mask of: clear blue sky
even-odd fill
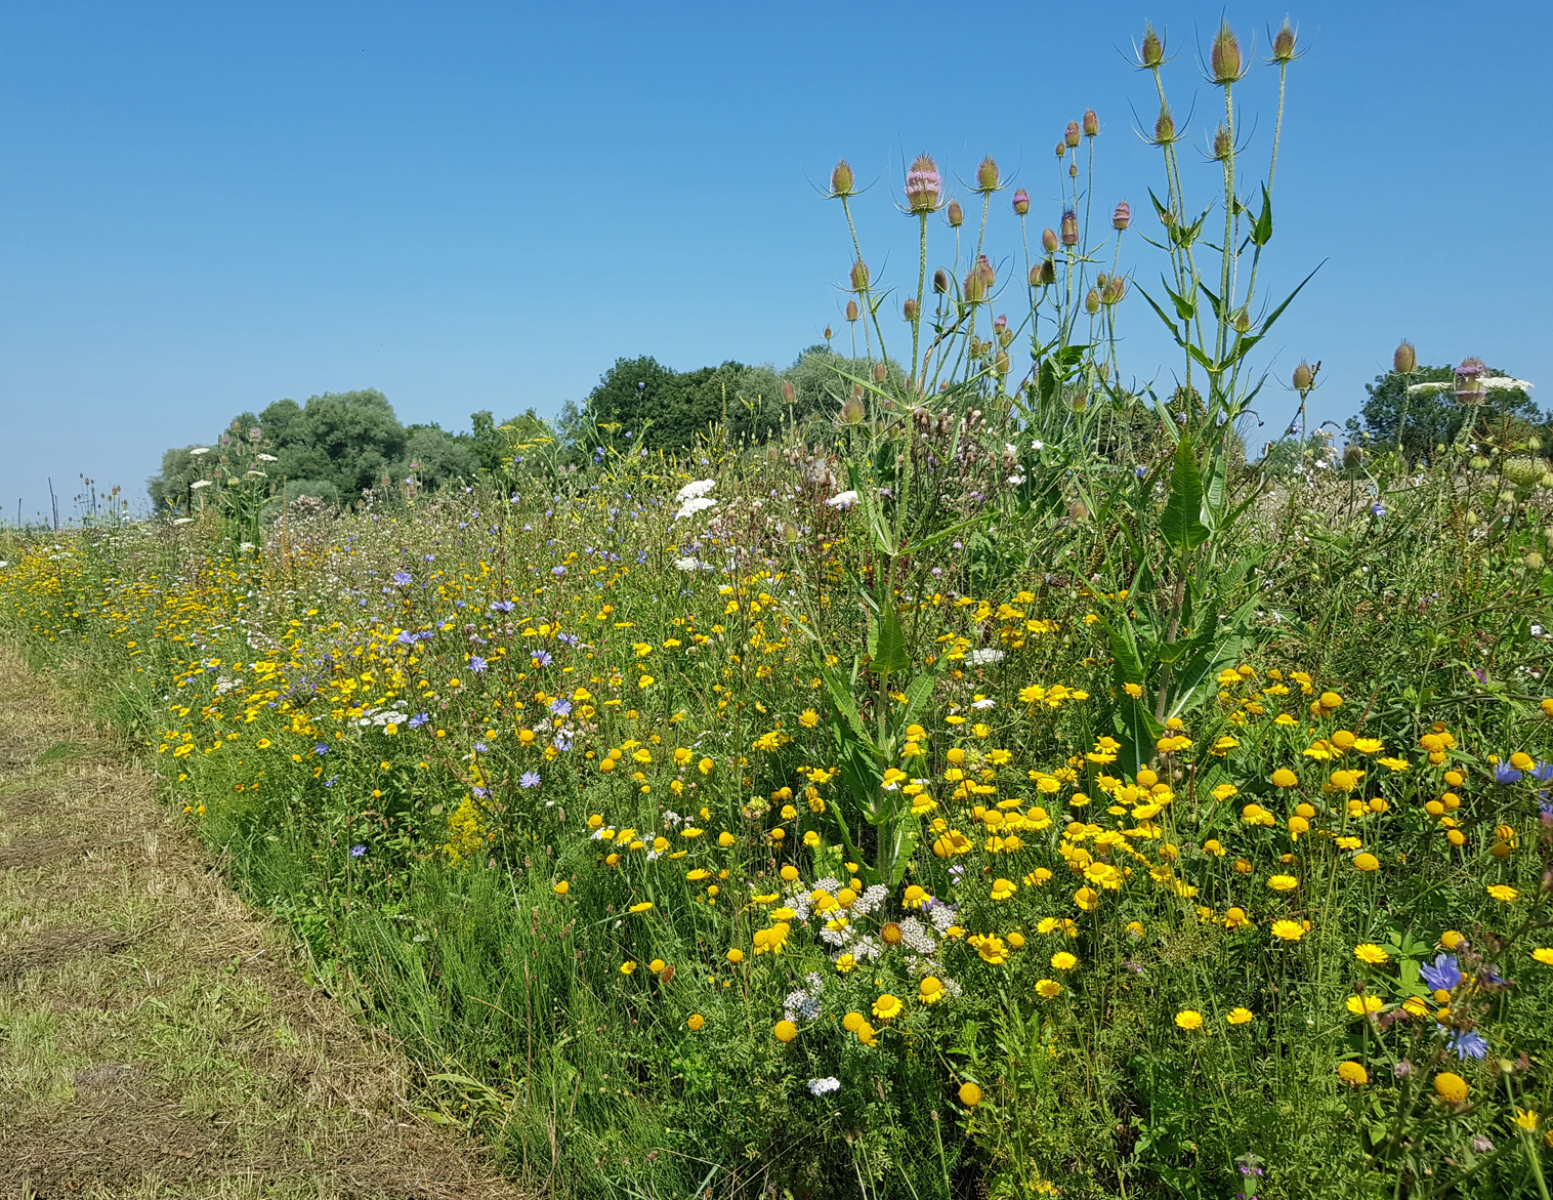
[[[678,369],[733,359],[784,364],[835,321],[849,248],[838,210],[815,194],[839,155],[879,185],[860,204],[866,251],[878,278],[911,271],[910,223],[892,210],[903,156],[927,150],[965,179],[988,151],[1033,194],[1036,214],[1055,224],[1052,149],[1065,123],[1092,105],[1101,116],[1099,196],[1131,199],[1143,229],[1158,158],[1135,136],[1133,112],[1153,122],[1152,88],[1122,57],[1148,16],[1168,29],[1176,110],[1200,145],[1218,100],[1197,65],[1221,10],[1260,53],[1285,9],[1255,4],[747,4],[14,3],[0,10],[0,511],[43,512],[49,474],[68,504],[82,472],[141,500],[164,447],[209,441],[236,412],[329,390],[379,387],[403,418],[467,429],[471,410],[554,412],[565,399],[581,400],[616,357],[649,354]],[[1321,1],[1292,11],[1306,55],[1292,72],[1269,285],[1288,285],[1325,258],[1327,265],[1263,346],[1280,383],[1302,356],[1324,361],[1317,416],[1342,420],[1406,334],[1427,363],[1450,363],[1471,352],[1540,385],[1533,397],[1553,403],[1549,303],[1553,242],[1547,205],[1553,149],[1543,5]],[[1137,295],[1127,302],[1125,366],[1145,377],[1171,364]],[[1261,66],[1242,89],[1261,114],[1246,153],[1265,157],[1272,129],[1274,70]],[[1134,239],[1127,264],[1145,284],[1159,275],[1156,255]],[[993,245],[1013,252],[1017,227],[999,202]],[[1287,419],[1287,395],[1270,398],[1268,428]],[[1214,168],[1202,165],[1194,191],[1207,201]]]

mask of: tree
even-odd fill
[[[1508,421],[1535,425],[1546,420],[1526,392],[1519,388],[1489,388],[1483,403],[1469,409],[1456,402],[1453,388],[1437,391],[1408,391],[1409,386],[1424,383],[1455,383],[1454,367],[1420,366],[1406,377],[1393,370],[1366,384],[1367,399],[1359,415],[1348,419],[1346,429],[1351,439],[1364,434],[1377,447],[1400,447],[1409,462],[1433,462],[1437,446],[1454,444],[1470,418],[1476,431],[1493,429]],[[1490,376],[1503,374],[1491,369]]]

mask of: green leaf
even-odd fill
[[[1250,240],[1259,247],[1264,246],[1270,241],[1273,231],[1273,227],[1270,198],[1266,185],[1262,184],[1262,210],[1250,232]]]
[[[911,664],[903,631],[892,603],[886,598],[877,622],[871,622],[870,653],[871,659],[867,668],[881,677],[907,670]]]
[[[1194,444],[1190,438],[1183,438],[1176,450],[1169,499],[1159,521],[1159,534],[1178,557],[1183,558],[1192,549],[1208,540],[1210,532],[1201,519],[1203,489],[1194,454]]]
[[[1165,282],[1162,275],[1162,281],[1168,294],[1174,303],[1177,314],[1182,321],[1188,323],[1194,319],[1196,311],[1195,302],[1188,296],[1180,295],[1170,288],[1168,282]]]

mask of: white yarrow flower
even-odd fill
[[[676,502],[682,504],[688,500],[701,498],[707,496],[716,487],[716,480],[712,479],[693,481],[683,486],[676,495]]]
[[[824,503],[828,506],[841,510],[848,510],[857,504],[859,497],[855,490],[847,490],[827,499]]]

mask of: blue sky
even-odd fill
[[[1092,106],[1101,116],[1096,205],[1127,197],[1149,230],[1147,188],[1159,188],[1159,160],[1136,136],[1134,114],[1153,122],[1152,87],[1123,57],[1148,16],[1168,31],[1174,108],[1200,146],[1219,102],[1198,66],[1221,10],[1260,53],[1286,10],[1258,5],[837,4],[125,4],[7,5],[0,16],[0,512],[45,510],[49,475],[68,506],[82,473],[142,500],[164,447],[209,441],[236,412],[329,390],[379,387],[403,418],[466,429],[471,410],[554,412],[565,399],[580,401],[617,357],[650,354],[678,369],[729,360],[787,363],[837,317],[849,246],[838,210],[815,192],[842,154],[875,186],[858,208],[875,278],[912,270],[911,223],[893,210],[903,157],[925,150],[965,180],[985,152],[1031,192],[1041,223],[1057,223],[1052,149],[1066,122]],[[1302,356],[1324,362],[1316,418],[1342,420],[1405,334],[1431,364],[1473,353],[1546,389],[1553,376],[1548,303],[1553,247],[1546,207],[1553,150],[1540,5],[1346,3],[1290,9],[1306,56],[1292,69],[1266,294],[1327,263],[1263,346],[1280,384]],[[1175,365],[1135,293],[1124,307],[1124,369],[1147,378]],[[1272,128],[1275,71],[1260,66],[1241,90],[1258,114],[1245,155],[1265,161]],[[1123,261],[1145,286],[1159,275],[1157,255],[1134,238]],[[1018,246],[1003,196],[988,236],[1002,254]],[[1288,421],[1288,394],[1267,395],[1268,430]],[[1216,169],[1203,162],[1187,186],[1207,203]]]

